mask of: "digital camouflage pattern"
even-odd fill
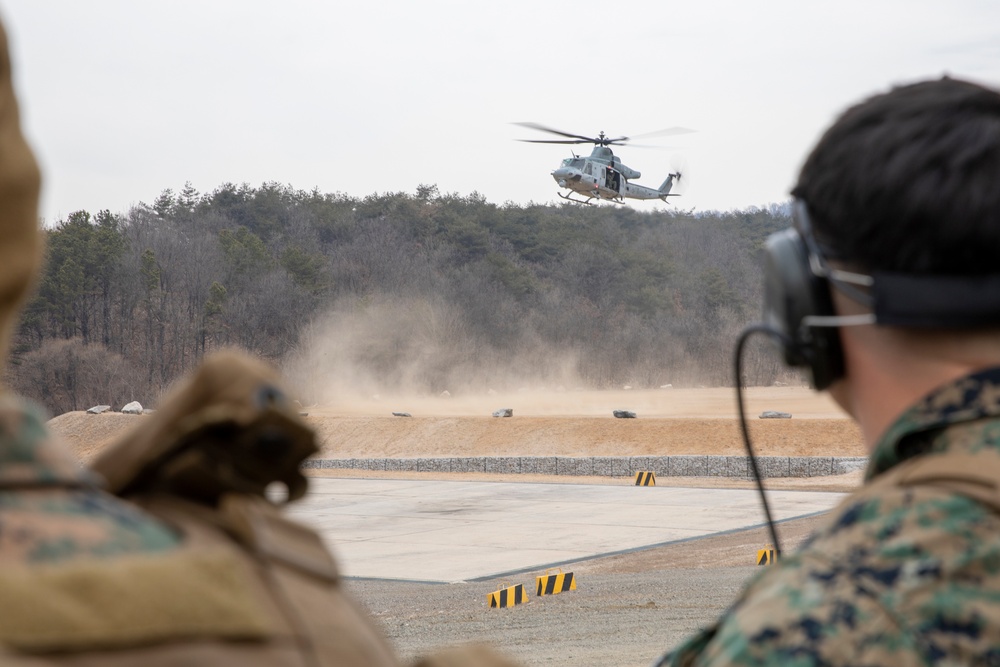
[[[663,665],[851,665],[1000,664],[1000,485],[992,471],[1000,469],[1000,369],[992,369],[960,379],[933,392],[901,416],[881,439],[872,455],[864,486],[841,503],[801,548],[757,576],[717,624],[695,636],[658,662]],[[988,477],[994,499],[984,503],[939,485],[898,483],[908,468],[943,469],[956,460]]]
[[[100,558],[134,553],[167,551],[178,544],[177,538],[164,525],[131,505],[98,490],[96,477],[83,469],[46,429],[43,411],[33,404],[9,396],[0,399],[0,564],[24,563],[51,563],[88,556]]]

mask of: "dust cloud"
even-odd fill
[[[509,346],[516,353],[501,352],[472,333],[457,311],[442,300],[419,298],[404,299],[384,297],[341,306],[314,321],[302,335],[299,346],[286,359],[282,369],[310,414],[382,415],[403,411],[415,416],[489,416],[495,409],[512,408],[516,416],[611,416],[612,410],[631,410],[643,417],[731,418],[737,414],[732,388],[619,387],[611,390],[587,387],[576,372],[580,356],[573,350],[557,350],[524,333]],[[748,414],[754,416],[765,410],[789,411],[799,418],[836,418],[844,416],[828,398],[801,386],[751,388],[748,392]]]
[[[419,411],[460,415],[483,414],[484,406],[512,407],[503,401],[517,397],[520,403],[544,396],[580,390],[583,385],[576,373],[578,355],[574,350],[557,350],[526,331],[504,345],[515,352],[504,351],[475,335],[458,310],[440,299],[382,297],[339,307],[312,322],[302,334],[298,347],[283,362],[283,371],[305,405],[335,406],[349,412],[386,412],[389,408],[407,411],[407,405]]]

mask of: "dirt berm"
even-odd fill
[[[563,394],[453,399],[396,399],[413,417],[394,417],[386,399],[344,403],[337,407],[306,407],[306,420],[317,430],[322,458],[512,456],[741,455],[743,451],[731,389],[694,389],[638,392],[568,392]],[[802,388],[759,388],[749,390],[749,425],[756,453],[763,456],[865,456],[859,430],[823,397]],[[69,444],[81,459],[87,460],[127,428],[140,424],[143,417],[109,412],[98,416],[74,411],[52,419],[48,424]],[[793,414],[792,419],[757,419],[764,410],[784,410]],[[637,411],[637,419],[614,419],[612,411],[622,406]],[[494,409],[515,405],[513,418],[491,418]]]

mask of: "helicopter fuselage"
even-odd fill
[[[559,195],[565,199],[580,203],[591,203],[591,199],[603,199],[620,203],[626,198],[647,200],[654,199],[666,200],[670,193],[676,174],[670,174],[660,189],[656,189],[628,182],[630,178],[639,178],[641,173],[631,169],[621,163],[618,157],[614,156],[609,147],[597,146],[589,157],[577,157],[567,158],[550,174],[559,186],[587,197],[586,200],[573,199],[570,195]]]

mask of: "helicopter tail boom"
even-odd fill
[[[668,176],[658,189],[662,196],[665,196],[669,194],[676,180],[678,183],[681,178],[681,172],[676,172],[668,175]]]
[[[671,191],[675,183],[681,180],[681,172],[676,172],[668,175],[667,179],[662,183],[658,190],[659,194],[659,198],[666,202],[668,197],[673,196],[679,196],[679,194],[672,194]]]

